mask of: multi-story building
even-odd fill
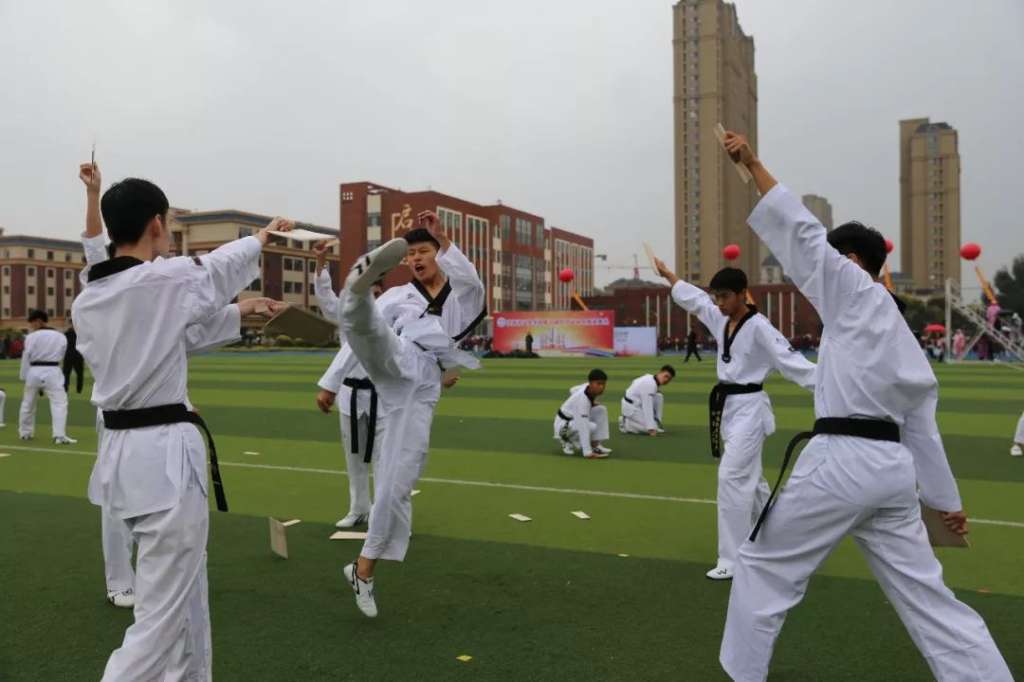
[[[818,219],[827,230],[833,230],[833,218],[832,207],[829,201],[824,197],[813,194],[806,194],[802,196],[802,202],[807,209],[818,218]]]
[[[77,241],[18,235],[5,236],[0,228],[0,329],[26,329],[29,310],[40,309],[46,311],[50,318],[50,325],[58,329],[66,325],[73,300],[80,290],[79,273],[84,266],[84,252],[81,243]]]
[[[310,251],[313,244],[273,237],[260,256],[261,275],[238,298],[265,296],[319,313],[314,292],[315,271],[315,255]],[[171,208],[169,224],[173,241],[172,251],[181,255],[202,255],[227,242],[253,234],[271,221],[272,217],[236,210],[189,211]],[[333,246],[326,259],[336,291],[340,283],[339,246]],[[324,234],[325,239],[337,238],[340,232],[335,228],[297,222],[296,227]],[[245,327],[262,326],[262,317],[244,320]]]
[[[370,182],[352,182],[340,184],[340,225],[344,237],[341,247],[341,271],[346,272],[360,255],[386,241],[403,234],[414,227],[417,214],[425,209],[436,212],[445,231],[476,267],[488,293],[487,311],[568,309],[573,291],[585,296],[593,290],[594,258],[592,239],[558,228],[546,228],[544,217],[498,203],[483,205],[432,190],[407,192]],[[412,273],[401,267],[386,278],[386,285],[391,286],[409,281]],[[573,269],[576,278],[567,284],[559,281],[557,273],[566,266]]]
[[[928,118],[900,120],[901,271],[912,279],[915,290],[941,290],[947,278],[960,282],[959,250],[961,235],[960,196],[960,162],[957,131],[945,122],[931,123]]]
[[[758,199],[753,183],[744,184],[713,134],[717,124],[746,134],[752,147],[757,149],[757,81],[754,69],[754,40],[742,32],[734,5],[718,0],[680,0],[673,8],[674,136],[675,158],[675,242],[676,272],[689,281],[704,282],[725,264],[721,250],[728,244],[740,245],[741,256],[731,264],[745,270],[752,279],[759,277],[761,263],[767,253],[756,236],[746,225],[746,220]]]

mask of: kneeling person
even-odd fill
[[[554,421],[554,439],[561,441],[564,454],[573,455],[578,450],[588,459],[607,457],[612,451],[600,444],[609,438],[607,407],[597,404],[598,397],[603,394],[607,383],[607,374],[599,369],[592,369],[588,377],[588,383],[579,385],[570,389],[570,396],[562,405],[558,411]]]
[[[660,387],[668,384],[675,376],[675,369],[670,365],[665,365],[655,374],[645,374],[634,380],[627,390],[621,402],[621,414],[619,422],[619,430],[623,433],[641,434],[646,433],[651,436],[666,432],[662,426],[664,397],[660,392]]]

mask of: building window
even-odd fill
[[[34,258],[34,249],[28,249],[27,252],[27,257],[30,259]]]
[[[65,253],[65,259],[64,257],[65,262],[69,262],[71,261],[72,255],[69,251],[68,253]]]
[[[69,281],[72,277],[72,271],[70,270],[65,270],[64,273],[64,279]]]
[[[292,289],[292,283],[289,281],[284,281],[282,287],[283,293],[287,294],[291,293]]]
[[[47,255],[46,257],[48,261],[53,261],[54,259],[54,252],[52,251],[47,251]]]
[[[55,277],[55,273],[54,269],[50,268],[49,267],[46,271],[46,276],[48,279],[52,279]]]
[[[36,275],[36,271],[35,267],[30,266],[26,268],[26,273],[28,277],[33,277]]]
[[[9,266],[4,266],[2,272],[3,276],[9,276],[10,274],[10,270]]]
[[[309,260],[308,263],[308,272],[313,273],[316,271],[316,261],[314,260]]]
[[[50,317],[54,317],[55,315],[54,309],[50,308],[48,308],[47,311],[48,316]]]
[[[30,295],[34,295],[35,293],[35,287],[33,286],[28,286],[27,289],[27,294]]]
[[[74,294],[71,288],[66,288],[65,291],[65,297],[70,297]]]
[[[291,266],[292,259],[290,258],[283,258],[283,270],[288,271],[292,269]]]
[[[373,227],[378,227],[382,225],[380,212],[373,212],[368,214],[367,220],[368,222],[368,226]]]
[[[314,295],[315,293],[314,284],[309,282],[308,287],[308,291],[309,295]]]
[[[257,278],[246,288],[251,291],[261,291],[261,279]]]
[[[55,291],[54,287],[48,287],[47,290],[47,296],[51,296],[55,295]]]
[[[501,215],[499,221],[502,240],[508,241],[511,236],[511,218],[507,215]]]

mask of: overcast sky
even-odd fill
[[[153,2],[142,0],[0,0],[0,160],[0,223],[11,233],[74,237],[81,228],[84,202],[75,164],[87,159],[94,138],[106,182],[135,174],[159,182],[175,205],[195,209],[236,208],[337,226],[339,181],[370,180],[408,190],[432,188],[482,203],[503,202],[544,216],[548,224],[591,235],[612,264],[628,267],[643,238],[671,257],[673,240],[671,3],[664,0],[418,0],[252,2],[240,0]],[[737,1],[743,30],[754,36],[759,84],[760,155],[777,176],[799,193],[820,193],[831,200],[837,221],[855,218],[874,224],[899,243],[898,119],[921,116],[948,122],[960,131],[963,239],[983,245],[982,266],[990,273],[1024,250],[1024,183],[1019,179],[1024,139],[1024,4],[1018,0]],[[629,272],[597,268],[599,284]]]

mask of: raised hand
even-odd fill
[[[275,217],[269,224],[258,232],[256,236],[264,246],[266,245],[271,235],[269,233],[272,231],[280,231],[285,232],[293,230],[295,226],[294,221],[285,218]]]
[[[93,163],[84,163],[80,164],[79,177],[85,185],[88,193],[100,194],[101,186],[101,175],[97,164]]]
[[[328,246],[334,240],[323,240],[318,242],[317,242],[312,246],[312,250],[316,258],[316,266],[317,272],[321,271],[326,265],[326,258],[328,251]]]
[[[733,161],[737,161],[749,166],[757,161],[757,158],[749,144],[747,138],[743,135],[730,131],[726,131],[724,138],[725,149],[729,154]]]
[[[430,210],[425,210],[417,214],[417,224],[426,229],[435,237],[440,244],[442,249],[446,249],[450,242],[448,235],[446,234],[436,213]]]
[[[668,269],[664,262],[657,258],[654,258],[654,262],[658,275],[668,280],[673,286],[679,279],[675,274],[675,273]]]

